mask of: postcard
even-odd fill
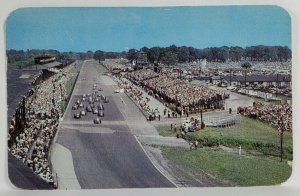
[[[267,5],[243,5],[221,6],[120,7],[42,7],[17,9],[8,16],[6,23],[7,95],[7,133],[8,173],[9,179],[16,188],[33,190],[38,189],[57,189],[61,190],[88,189],[154,188],[212,187],[242,187],[279,185],[288,180],[291,175],[293,166],[292,77],[292,47],[291,18],[288,12],[279,6]]]

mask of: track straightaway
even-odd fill
[[[130,128],[135,116],[139,117],[136,121],[139,125],[139,128],[143,129],[141,123],[145,125],[145,130],[149,129],[147,122],[140,122],[140,114],[134,115],[128,114],[130,120],[127,119],[126,107],[131,107],[121,103],[128,102],[127,98],[114,93],[114,90],[118,88],[117,84],[109,77],[103,74],[105,70],[97,61],[85,61],[83,65],[76,84],[68,107],[65,114],[59,130],[56,142],[66,148],[71,152],[73,161],[74,169],[78,181],[82,189],[121,188],[139,188],[162,187],[175,187],[172,183],[155,168],[141,147],[136,140]],[[97,83],[97,88],[101,87],[104,90],[99,92],[109,98],[109,103],[103,103],[105,108],[104,112],[105,116],[102,119],[103,124],[97,125],[93,124],[94,115],[90,113],[78,120],[73,118],[74,112],[77,112],[71,109],[72,104],[84,93],[88,94],[92,92],[93,84]],[[131,108],[127,111],[134,112],[140,112],[137,107]],[[62,175],[57,177],[63,179]]]

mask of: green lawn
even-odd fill
[[[29,58],[26,60],[21,61],[17,61],[9,63],[8,62],[8,67],[23,68],[27,66],[30,66],[35,64],[34,62],[34,58]]]
[[[173,131],[175,130],[171,131],[170,126],[163,125],[161,126],[156,127],[157,131],[158,131],[159,135],[166,137],[176,137],[176,133]],[[177,129],[178,131],[178,128]]]
[[[68,97],[71,95],[73,88],[74,85],[76,81],[76,76],[67,81],[66,85],[66,89]],[[68,104],[68,101],[63,101],[61,104],[61,108],[63,114],[66,109]]]
[[[237,148],[241,145],[243,149],[251,153],[259,152],[268,155],[279,156],[279,150],[278,148],[279,144],[279,136],[277,130],[269,124],[256,120],[245,117],[241,117],[241,123],[237,125],[225,128],[211,127],[207,127],[203,130],[195,132],[189,132],[187,135],[193,139],[199,141],[200,146],[206,146],[210,147],[214,146],[223,145],[229,147]],[[284,158],[292,159],[293,155],[293,148],[292,133],[285,132],[283,136]],[[171,131],[169,126],[158,126],[157,129],[159,134],[163,136],[177,136],[173,131]]]
[[[190,133],[190,135],[204,136],[221,137],[229,137],[238,139],[247,140],[267,142],[276,143],[276,145],[279,141],[278,131],[273,127],[269,124],[260,121],[245,117],[242,117],[241,122],[240,124],[226,128],[207,127],[203,130],[194,133]],[[292,147],[292,133],[286,132],[284,134],[284,145],[287,146]]]
[[[72,94],[73,88],[75,84],[77,76],[77,75],[78,74],[74,75],[71,79],[67,81],[66,86],[66,90],[68,97]],[[70,71],[71,72],[76,73],[81,70],[81,65],[76,65],[78,66],[74,66]],[[63,101],[61,104],[61,108],[63,114],[64,112],[65,111],[68,104],[68,101]]]
[[[277,185],[287,180],[291,174],[292,169],[288,166],[286,162],[280,162],[279,158],[263,156],[240,156],[235,153],[231,153],[220,150],[214,150],[205,148],[201,148],[197,150],[189,150],[181,148],[169,147],[161,147],[163,156],[173,165],[196,175],[203,175],[203,173],[208,173],[214,177],[213,181],[225,181],[238,186],[247,186],[270,185]]]
[[[104,73],[108,73],[109,71],[102,63],[101,61],[96,67],[99,73],[103,74]]]

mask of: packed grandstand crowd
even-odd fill
[[[113,59],[115,60],[108,59],[110,60],[106,60],[102,62],[106,67],[109,71],[118,70],[125,70],[126,68],[127,67],[123,64],[126,62],[127,62],[127,61],[119,59]]]
[[[170,109],[176,112],[181,115],[188,113],[195,113],[200,111],[198,110],[220,109],[223,107],[224,99],[224,92],[219,90],[213,90],[203,86],[197,86],[189,83],[183,80],[177,79],[172,77],[168,72],[159,74],[149,69],[143,69],[132,72],[126,74],[125,77],[131,81],[135,84],[142,87],[148,94],[153,96],[164,102]]]
[[[278,129],[278,131],[287,131],[291,132],[292,130],[292,106],[288,104],[284,104],[276,105],[272,104],[268,105],[261,102],[255,102],[254,101],[253,106],[247,107],[240,107],[238,108],[238,112],[243,115],[251,118],[258,119],[265,122],[269,123]]]
[[[9,147],[10,152],[17,158],[21,160],[37,174],[49,183],[54,184],[51,170],[49,166],[48,154],[51,142],[56,132],[59,121],[59,117],[62,116],[61,106],[63,101],[67,99],[66,88],[67,81],[74,76],[75,73],[70,72],[71,66],[67,66],[58,73],[46,80],[33,87],[27,95],[25,99],[25,123],[22,130],[17,129],[21,129],[17,124],[19,114],[16,113],[11,121],[8,137]],[[19,111],[18,107],[15,111]]]

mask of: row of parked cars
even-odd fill
[[[98,88],[97,90],[97,84],[94,84],[93,87],[93,92],[90,94],[83,94],[81,98],[76,100],[77,101],[73,104],[72,109],[77,111],[79,111],[74,114],[74,118],[76,119],[80,119],[82,117],[87,115],[87,113],[91,113],[97,115],[94,121],[95,124],[99,124],[102,122],[101,121],[100,117],[104,117],[104,107],[103,103],[109,103],[109,100],[105,95],[98,93],[104,90],[102,88]]]

